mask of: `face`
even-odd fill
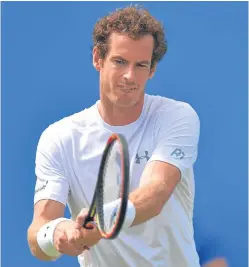
[[[100,73],[100,95],[106,97],[114,104],[121,107],[130,107],[140,103],[143,104],[144,91],[147,80],[153,77],[155,69],[151,69],[151,62],[154,43],[153,37],[149,35],[142,37],[138,40],[133,40],[127,36],[116,33],[113,33],[110,37],[108,44],[108,53],[104,60],[99,58],[96,47],[93,52],[93,63],[95,67]]]

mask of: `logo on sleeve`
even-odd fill
[[[48,183],[48,179],[44,184],[35,190],[35,194],[36,194],[41,191],[45,189]]]
[[[185,157],[185,153],[180,149],[179,148],[175,149],[171,154],[171,158],[172,157],[176,159],[183,159]]]

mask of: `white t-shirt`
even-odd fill
[[[200,123],[197,114],[189,104],[158,96],[146,95],[142,112],[138,120],[125,126],[110,126],[102,120],[97,108],[97,103],[91,107],[73,115],[65,118],[49,126],[42,134],[38,145],[36,159],[36,173],[37,177],[36,192],[34,199],[35,203],[42,199],[52,199],[68,205],[74,220],[82,208],[89,208],[93,195],[102,154],[107,140],[112,132],[123,134],[129,143],[131,191],[139,186],[140,178],[147,162],[157,160],[171,163],[181,170],[181,179],[160,214],[144,223],[131,227],[127,230],[121,232],[115,240],[102,240],[96,245],[78,257],[80,265],[86,267],[195,267],[199,267],[199,260],[194,242],[192,221],[194,197],[194,184],[193,165],[197,157],[197,149],[199,137]]]

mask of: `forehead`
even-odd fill
[[[109,47],[108,56],[110,57],[119,56],[124,58],[128,60],[151,60],[154,45],[154,41],[152,36],[151,35],[147,35],[142,37],[137,40],[134,40],[127,36],[127,35],[115,33],[112,33],[109,39],[108,45]]]

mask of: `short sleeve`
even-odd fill
[[[172,108],[168,109],[161,109],[158,113],[157,119],[154,126],[155,144],[155,148],[149,161],[157,160],[167,162],[177,167],[181,171],[181,175],[186,170],[192,167],[197,158],[197,154],[200,130],[200,123],[198,115],[192,107],[185,103],[180,104],[182,105],[176,105]]]
[[[59,136],[57,135],[53,125],[47,128],[42,134],[38,143],[36,154],[35,171],[37,179],[35,189],[34,204],[43,199],[49,199],[54,200],[66,205],[68,196],[69,188],[69,184],[67,179],[65,176],[63,168],[63,161],[61,151]]]

